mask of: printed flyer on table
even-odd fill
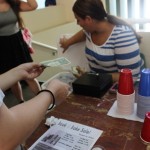
[[[93,146],[97,140],[101,135],[103,131],[101,130],[77,123],[61,119],[58,119],[57,123],[51,127],[28,149],[31,150],[90,150]]]

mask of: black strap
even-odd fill
[[[51,107],[48,108],[48,110],[54,109],[53,108],[55,105],[55,99],[54,95],[50,90],[44,89],[40,91],[37,93],[37,95],[41,93],[42,92],[46,92],[50,93],[50,94],[52,97],[52,102],[53,100]]]

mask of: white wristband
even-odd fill
[[[5,96],[1,89],[0,90],[0,108],[3,103],[3,100]]]

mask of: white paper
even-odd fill
[[[114,103],[107,114],[109,116],[111,116],[117,118],[123,118],[129,120],[137,121],[142,122],[144,122],[144,120],[140,118],[136,115],[137,111],[137,103],[134,103],[134,110],[133,114],[129,115],[122,115],[117,112],[117,101],[114,102]]]
[[[97,140],[101,135],[103,131],[101,130],[77,123],[61,119],[58,119],[58,122],[42,135],[29,149],[30,150],[41,150],[41,148],[42,146],[42,150],[91,150],[91,149]]]

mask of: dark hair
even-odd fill
[[[96,20],[103,21],[101,20],[107,19],[108,21],[109,22],[115,25],[124,25],[130,27],[133,31],[137,39],[138,43],[142,42],[141,41],[141,36],[138,35],[133,28],[133,27],[123,20],[118,18],[119,17],[116,17],[112,15],[108,15],[104,8],[103,4],[101,0],[76,0],[72,9],[75,14],[81,18],[84,19],[87,17],[85,16],[90,16],[92,18]]]
[[[16,15],[18,22],[20,28],[23,28],[24,24],[23,26],[23,21],[21,17],[20,16],[20,0],[6,0],[7,2],[11,7]]]
[[[76,0],[76,2],[74,4],[73,8],[73,12],[83,19],[85,19],[86,16],[90,16],[95,19],[98,20],[103,20],[107,15],[107,14],[104,9],[102,2],[99,0]]]

